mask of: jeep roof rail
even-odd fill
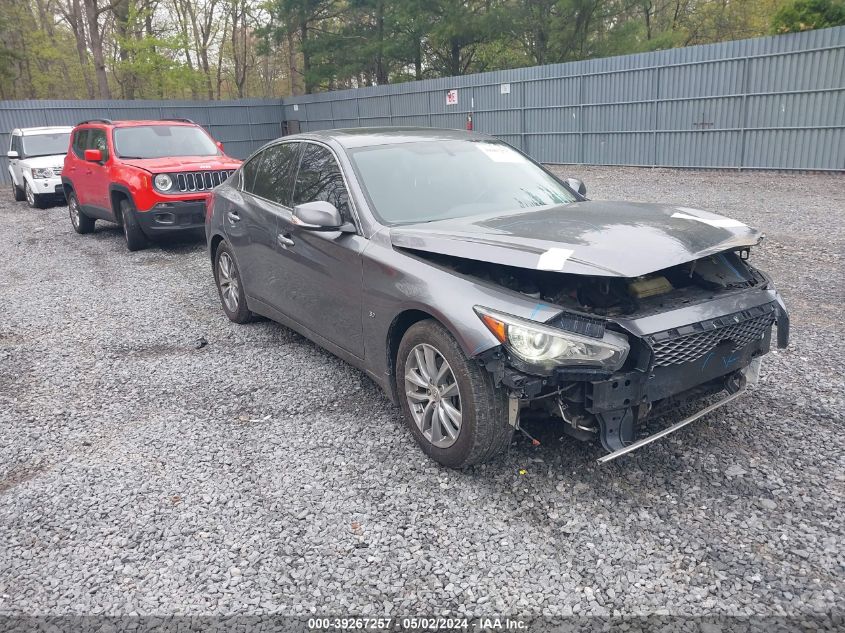
[[[167,121],[182,122],[194,124],[196,123],[190,119],[186,118],[185,118],[166,117],[168,118],[163,118],[159,120],[163,121]]]
[[[112,121],[109,119],[101,118],[99,119],[91,119],[82,121],[78,123],[77,122],[77,126],[95,122],[107,124],[112,124]]]

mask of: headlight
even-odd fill
[[[33,178],[38,179],[45,179],[53,177],[53,170],[50,168],[33,168],[31,172]]]
[[[167,174],[159,174],[154,177],[154,184],[156,188],[162,191],[168,191],[172,188],[173,184],[172,178]]]
[[[476,305],[475,310],[485,325],[508,351],[526,363],[544,372],[548,372],[559,366],[579,366],[598,367],[610,370],[615,370],[621,367],[627,357],[630,348],[626,338],[620,334],[607,331],[602,339],[591,338],[568,332],[536,322],[495,311]]]

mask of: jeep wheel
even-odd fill
[[[146,248],[149,242],[138,223],[135,213],[134,207],[130,201],[124,199],[120,201],[120,218],[127,247],[129,251],[137,251]]]
[[[23,201],[27,198],[23,190],[15,184],[12,184],[14,200],[17,202]]]
[[[70,219],[73,227],[76,232],[80,234],[92,233],[95,228],[95,219],[89,217],[81,210],[75,193],[71,190],[67,195],[67,200]]]
[[[507,396],[504,389],[494,384],[492,375],[479,365],[467,358],[455,340],[445,328],[434,320],[427,320],[416,323],[408,330],[401,341],[397,357],[396,384],[406,421],[414,437],[425,453],[447,467],[461,468],[488,460],[505,449],[509,445],[513,432],[507,420]]]
[[[231,321],[241,324],[252,321],[255,317],[247,307],[244,290],[239,271],[230,248],[225,242],[221,242],[216,251],[214,261],[214,277],[224,312]]]
[[[31,208],[43,208],[44,206],[41,195],[35,194],[29,182],[25,180],[24,188],[26,201]]]

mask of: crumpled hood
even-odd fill
[[[636,277],[734,248],[756,245],[762,236],[760,232],[737,221],[696,209],[644,203],[584,201],[565,205],[397,226],[390,228],[391,243],[396,247],[532,269],[551,270],[575,274],[622,277]]]
[[[35,168],[57,168],[62,169],[65,157],[65,154],[55,154],[57,155],[39,156],[22,159],[20,162],[21,167],[30,169]]]
[[[210,170],[234,170],[240,166],[240,162],[227,156],[209,156],[205,157],[172,157],[141,159],[120,159],[125,163],[148,171],[153,173]]]

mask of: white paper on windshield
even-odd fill
[[[746,225],[740,221],[728,218],[704,218],[681,212],[676,212],[670,217],[697,221],[718,228],[730,228],[745,227]],[[682,207],[677,207],[679,211],[690,211],[695,212],[699,210]]]
[[[524,157],[517,152],[504,145],[488,143],[477,143],[479,149],[495,162],[506,163],[521,163],[525,161]]]
[[[557,271],[562,270],[566,262],[574,252],[570,249],[554,248],[550,248],[539,256],[536,268],[539,270],[544,270]]]

